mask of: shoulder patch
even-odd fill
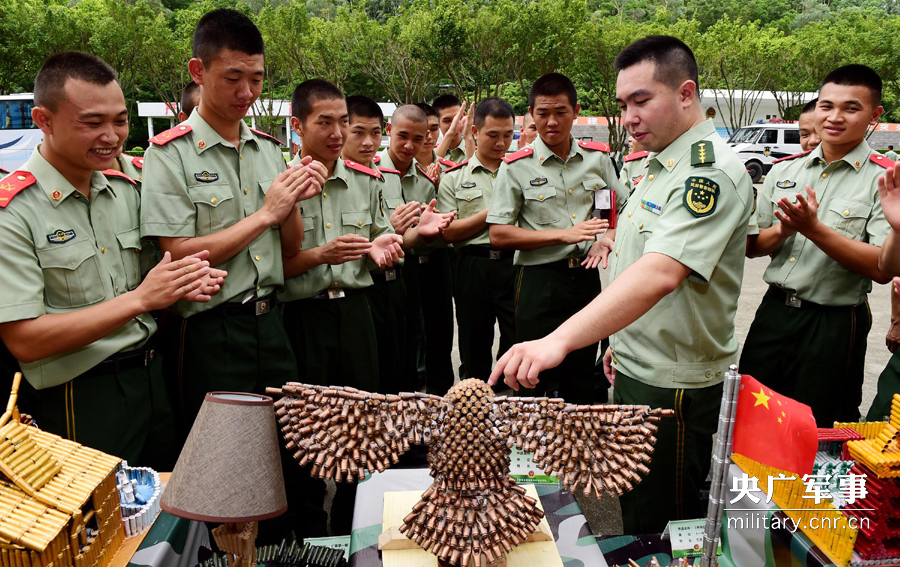
[[[390,173],[398,175],[402,174],[401,173],[400,171],[395,169],[379,166],[377,168],[379,172],[386,173]]]
[[[799,157],[804,156],[812,152],[814,150],[807,150],[807,151],[796,154],[789,156],[777,159],[772,162],[773,164],[794,159]]]
[[[891,169],[894,165],[894,161],[891,160],[883,155],[876,153],[871,154],[869,160],[887,169]]]
[[[448,168],[454,168],[458,165],[457,162],[455,162],[451,160],[443,158],[438,158],[437,160],[439,164]]]
[[[649,151],[640,151],[642,152],[637,152],[629,154],[623,158],[623,162],[628,162],[638,160],[643,158],[649,155]]]
[[[421,165],[417,163],[416,168],[427,178],[434,184],[438,183],[435,179],[428,175],[426,171]]]
[[[503,157],[502,160],[507,163],[511,163],[525,157],[533,154],[533,148],[527,147],[510,154]]]
[[[448,173],[459,169],[467,165],[468,164],[468,160],[466,160],[460,163],[456,163],[451,167],[450,167],[444,171],[444,173]]]
[[[181,137],[192,131],[191,125],[182,124],[160,133],[151,138],[149,142],[156,145],[162,146],[173,140]]]
[[[129,176],[121,172],[111,169],[101,171],[104,176],[109,177],[116,177],[124,179],[131,183],[131,184],[136,186],[137,182]]]
[[[715,155],[712,142],[704,140],[693,143],[691,149],[691,166],[704,166],[713,164],[715,161]]]
[[[713,213],[716,209],[719,193],[719,188],[718,184],[709,178],[696,176],[687,177],[683,199],[684,205],[692,215],[699,218],[707,216]]]
[[[144,159],[143,157],[133,157],[131,161],[134,166],[139,169],[142,169],[143,165]]]
[[[378,171],[362,165],[354,161],[345,159],[344,162],[347,167],[351,169],[371,176],[380,179],[381,175]]]
[[[36,181],[35,177],[29,172],[21,171],[16,171],[0,180],[0,208],[5,208],[19,192],[34,184]]]
[[[277,144],[280,148],[283,144],[282,141],[277,138],[266,133],[252,128],[249,130],[259,137],[266,139]]]
[[[610,148],[608,144],[598,142],[578,141],[578,146],[582,148],[591,150],[596,151],[601,151],[606,153],[610,153]]]

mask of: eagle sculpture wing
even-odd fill
[[[268,388],[267,393],[282,397],[275,402],[276,413],[287,451],[291,451],[301,466],[312,463],[311,476],[343,482],[353,482],[363,479],[367,470],[371,473],[384,471],[409,449],[410,444],[428,444],[440,425],[439,413],[445,401],[441,397],[419,393],[402,393],[398,395],[385,395],[361,391],[350,387],[320,386],[297,383],[289,383],[281,388]]]

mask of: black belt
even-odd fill
[[[339,299],[355,295],[364,293],[365,289],[351,288],[328,288],[311,297],[302,299],[305,300],[316,300]]]
[[[446,249],[438,249],[428,254],[418,255],[410,253],[406,253],[407,258],[407,262],[411,262],[421,264],[426,264],[430,262],[432,256],[437,256],[442,253],[446,253]]]
[[[196,314],[192,317],[199,317],[215,315],[238,316],[259,316],[267,314],[275,308],[276,304],[275,294],[271,294],[267,297],[244,303],[228,302],[219,305],[208,310]]]
[[[576,268],[581,268],[584,258],[568,258],[566,259],[560,260],[548,263],[542,265],[549,267],[569,269]]]
[[[373,279],[377,279],[383,281],[392,281],[396,280],[401,277],[402,273],[401,267],[397,266],[398,267],[389,268],[382,271],[371,271],[370,274]]]
[[[139,367],[148,367],[156,356],[155,341],[150,341],[141,349],[132,351],[128,351],[115,354],[102,361],[97,365],[78,376],[78,378],[84,378],[127,371]]]
[[[495,260],[513,259],[515,252],[512,250],[498,250],[487,247],[474,245],[469,245],[458,249],[461,254],[468,255]]]
[[[804,300],[793,294],[789,294],[773,285],[770,285],[767,293],[779,301],[790,307],[797,308],[827,308],[832,306],[825,306]]]

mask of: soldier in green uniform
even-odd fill
[[[452,303],[449,256],[443,239],[436,238],[428,242],[423,242],[409,251],[404,264],[403,275],[406,282],[408,302],[407,313],[407,358],[411,360],[409,367],[416,368],[417,348],[424,332],[426,379],[426,389],[429,393],[442,394],[452,385],[454,378],[451,360],[453,337]],[[426,136],[427,118],[422,110],[413,105],[405,105],[397,109],[387,127],[391,145],[381,152],[379,165],[399,171],[403,200],[422,204],[432,202],[436,197],[436,179],[429,175],[415,159]]]
[[[447,142],[441,143],[436,154],[456,163],[464,162],[468,157],[467,148],[464,140],[466,123],[460,120],[465,117],[465,105],[453,94],[443,94],[434,99],[431,106],[438,112],[440,129]]]
[[[529,110],[524,116],[522,125],[520,129],[519,136],[517,143],[517,150],[521,150],[526,146],[530,144],[537,138],[538,134],[533,117]]]
[[[193,111],[200,103],[200,86],[192,81],[193,82],[188,83],[183,90],[178,115],[178,122],[184,122],[191,115]]]
[[[751,257],[766,255],[773,257],[763,277],[770,287],[757,311],[741,354],[741,371],[751,375],[764,384],[811,407],[819,427],[830,427],[834,421],[859,421],[867,337],[872,322],[867,300],[873,280],[883,284],[890,280],[878,267],[879,248],[890,230],[878,196],[877,180],[892,163],[869,147],[865,139],[869,125],[876,123],[881,113],[881,80],[873,70],[862,65],[849,65],[832,71],[823,81],[815,113],[815,130],[822,140],[816,149],[778,162],[768,174],[760,193],[757,211],[759,234],[750,238],[746,254]]]
[[[629,142],[630,153],[623,158],[623,162],[619,177],[621,183],[627,192],[626,199],[634,190],[634,188],[646,174],[649,161],[649,152],[643,150],[639,143],[631,139]]]
[[[798,120],[798,127],[800,135],[800,145],[803,151],[810,151],[816,148],[822,142],[815,130],[815,111],[818,99],[818,97],[804,105]]]
[[[515,341],[515,268],[513,264],[513,251],[492,249],[486,220],[492,193],[492,182],[513,139],[515,114],[508,102],[498,98],[487,98],[479,103],[474,115],[474,138],[478,141],[475,155],[467,161],[444,172],[438,193],[438,210],[457,210],[459,216],[444,232],[444,240],[453,244],[456,255],[453,277],[460,356],[466,376],[484,379],[490,374],[494,359],[492,351],[495,322],[499,323],[500,334],[499,355],[503,354]]]
[[[178,331],[180,400],[190,427],[207,391],[265,392],[266,387],[276,387],[298,378],[296,362],[274,294],[284,285],[283,258],[300,250],[304,230],[299,202],[320,193],[326,174],[324,166],[311,162],[287,169],[278,140],[248,128],[243,119],[261,93],[264,74],[264,46],[260,32],[248,17],[232,9],[216,9],[204,15],[196,26],[189,70],[195,83],[201,86],[201,103],[185,122],[154,137],[145,157],[141,217],[142,234],[158,237],[161,249],[178,258],[209,248],[209,263],[228,272],[228,277],[219,294],[203,306],[180,302],[173,308],[182,317]],[[289,514],[274,522],[281,523],[283,535],[294,520],[305,522],[304,535],[325,535],[325,516],[319,501],[317,508],[299,487],[308,476],[284,450],[282,463],[288,489]]]
[[[398,170],[375,165],[376,155],[381,140],[384,117],[379,105],[368,97],[357,95],[346,98],[349,120],[349,133],[342,150],[342,157],[378,171],[381,175],[377,180],[377,193],[379,208],[373,214],[387,219],[396,233],[403,236],[403,249],[413,248],[425,238],[434,239],[448,226],[453,217],[452,213],[439,214],[434,212],[434,203],[427,204],[423,211],[418,202],[404,203]],[[405,259],[401,258],[394,266],[383,270],[370,262],[368,267],[374,284],[365,289],[375,328],[378,350],[379,381],[382,394],[413,391],[416,385],[412,378],[415,369],[406,367],[406,321],[407,299],[406,286],[402,274],[402,266]]]
[[[22,168],[0,181],[0,231],[4,244],[4,268],[0,273],[4,292],[0,301],[0,336],[18,361],[26,380],[20,392],[42,429],[128,460],[130,464],[170,470],[178,453],[171,405],[162,375],[162,361],[155,351],[156,323],[150,313],[180,300],[207,301],[223,281],[217,272],[212,280],[206,251],[173,262],[168,254],[141,282],[140,195],[134,180],[110,169],[128,135],[127,107],[114,71],[107,64],[88,53],[68,52],[50,56],[36,77],[32,118],[43,133],[43,140]],[[109,179],[99,171],[108,170]]]
[[[713,435],[716,431],[724,374],[737,359],[738,344],[733,323],[743,274],[747,228],[753,209],[752,184],[741,162],[717,133],[712,120],[705,120],[699,99],[697,64],[690,49],[676,38],[650,35],[627,46],[614,60],[618,73],[616,98],[626,128],[651,154],[647,176],[637,185],[619,219],[608,288],[588,306],[544,339],[515,346],[497,363],[491,382],[505,374],[508,385],[534,386],[546,370],[560,363],[567,353],[613,335],[603,359],[608,378],[614,383],[614,402],[675,409],[676,417],[660,422],[650,474],[621,500],[625,533],[642,534],[660,532],[669,520],[704,517],[699,492],[709,470]]]
[[[591,301],[601,290],[598,266],[612,245],[613,231],[596,240],[608,228],[608,221],[593,216],[598,201],[610,211],[611,191],[624,195],[606,144],[574,141],[571,130],[580,108],[573,83],[563,75],[551,73],[535,82],[529,95],[529,107],[535,119],[539,135],[532,145],[504,158],[493,185],[493,193],[487,220],[493,248],[515,250],[514,264],[518,267],[516,301],[517,342],[543,337]],[[571,353],[560,367],[546,373],[540,387],[541,393],[558,391],[561,396],[574,399],[606,401],[606,383],[598,383],[603,391],[595,391],[594,381],[580,378],[592,376],[597,356],[597,344]]]
[[[422,148],[416,157],[417,162],[425,168],[430,177],[435,178],[439,178],[439,173],[457,165],[457,162],[452,161],[443,157],[438,157],[436,152],[437,142],[440,136],[440,115],[432,106],[425,103],[414,104],[425,112],[428,122],[428,126],[424,143]],[[438,168],[432,168],[432,164],[437,164]]]

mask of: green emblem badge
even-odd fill
[[[707,216],[713,213],[717,205],[719,193],[719,187],[717,183],[705,177],[696,177],[692,176],[687,179],[685,183],[685,190],[683,200],[684,205],[694,216],[699,218]]]
[[[715,155],[713,145],[711,141],[702,140],[691,145],[691,166],[704,166],[713,164],[715,161]]]

